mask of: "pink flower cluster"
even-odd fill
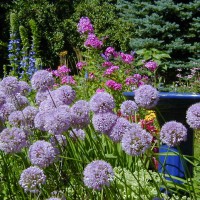
[[[112,62],[107,61],[103,63],[102,62],[102,67],[111,67],[113,65]]]
[[[122,59],[125,63],[130,64],[133,62],[134,58],[132,55],[123,53],[122,51],[120,54],[120,55]]]
[[[144,75],[143,76],[139,74],[134,74],[133,76],[126,78],[125,82],[127,86],[128,85],[134,85],[138,87],[142,85],[146,84],[147,80],[148,82],[148,77]]]
[[[100,49],[102,47],[103,43],[103,42],[98,39],[95,34],[91,33],[90,32],[85,42],[84,43],[85,46],[88,47],[92,47],[98,49]]]
[[[59,77],[64,76],[70,72],[72,71],[65,65],[62,66],[58,67],[58,69],[57,70],[53,70],[52,73],[54,76]]]
[[[122,84],[120,84],[112,80],[108,80],[107,82],[106,80],[106,86],[112,89],[117,90],[122,90]]]
[[[113,47],[107,47],[104,54],[107,58],[110,58],[112,56],[117,57],[118,55],[118,54]]]
[[[72,84],[72,85],[76,84],[76,81],[75,81],[73,76],[67,75],[69,76],[65,76],[61,78],[61,83],[64,84]]]
[[[148,69],[153,72],[154,71],[158,68],[158,64],[154,61],[149,61],[147,62],[146,62],[144,66]]]
[[[77,69],[82,70],[83,67],[87,65],[87,64],[88,63],[84,62],[81,61],[77,63],[76,66]]]
[[[117,70],[119,70],[119,66],[112,66],[107,69],[106,70],[104,73],[104,75],[110,75]]]
[[[93,25],[91,23],[90,19],[87,17],[81,17],[81,18],[77,26],[78,27],[78,31],[80,34],[89,33],[93,33],[94,31]]]

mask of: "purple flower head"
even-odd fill
[[[130,100],[127,100],[123,102],[120,107],[120,110],[123,116],[133,116],[135,113],[136,112],[138,111],[138,107],[136,103],[134,101]]]
[[[47,99],[41,102],[39,106],[39,111],[43,112],[48,111],[52,109],[54,109],[58,106],[64,104],[60,101],[56,101],[55,103],[55,98],[53,101],[51,98],[47,98]]]
[[[170,122],[166,122],[161,128],[160,135],[160,140],[164,143],[171,147],[179,145],[182,141],[186,141],[187,139],[187,130],[185,126],[182,123],[174,121],[168,121]]]
[[[117,120],[118,116],[111,112],[106,112],[108,113],[103,113],[95,114],[92,119],[92,122],[95,130],[101,133],[109,134],[110,131],[115,124]]]
[[[134,58],[132,55],[123,53],[122,51],[120,54],[120,55],[122,59],[125,63],[130,64],[133,62]]]
[[[75,78],[74,80],[74,76],[68,75],[67,76],[63,76],[61,79],[61,83],[64,84],[68,84],[75,85],[76,83]]]
[[[6,96],[4,92],[0,91],[0,108],[5,102],[6,104]]]
[[[153,137],[152,135],[143,129],[142,129],[140,125],[133,123],[132,124],[132,128],[126,132],[125,133],[122,138],[121,142],[122,148],[126,153],[130,155],[135,156],[139,155],[145,152],[151,145]]]
[[[91,111],[93,111],[95,113],[103,113],[112,111],[115,107],[115,104],[113,96],[106,92],[99,92],[92,96],[92,97],[89,102]]]
[[[103,43],[103,42],[98,39],[95,34],[90,33],[87,38],[85,42],[84,41],[84,46],[89,47],[95,48],[96,49],[100,49],[102,47]]]
[[[112,63],[108,61],[106,63],[105,61],[102,65],[102,67],[109,67],[113,66],[113,63]]]
[[[22,129],[14,127],[10,129],[7,128],[3,130],[0,134],[0,150],[1,150],[7,153],[16,153],[21,151],[21,149],[28,146],[27,136],[25,132]]]
[[[108,80],[107,82],[106,80],[106,86],[112,89],[117,90],[122,90],[122,84],[120,84],[112,80]]]
[[[0,83],[1,90],[7,95],[15,95],[15,94],[20,92],[20,88],[19,83],[16,77],[9,76],[4,78],[3,78],[1,82]]]
[[[19,81],[18,84],[19,82],[20,91],[18,92],[22,95],[25,95],[29,93],[31,90],[31,88],[27,82],[23,81]]]
[[[70,119],[70,113],[69,108],[68,108],[68,110],[63,108],[65,107],[60,108],[61,107],[53,109],[45,114],[44,119],[44,129],[50,133],[53,134],[58,135],[56,134],[61,134],[69,129],[71,120]],[[66,106],[68,107],[67,105]]]
[[[43,90],[48,89],[53,87],[54,83],[54,79],[52,75],[52,73],[51,73],[46,70],[40,70],[36,71],[33,75],[31,79],[31,84],[33,89],[38,90]]]
[[[39,111],[36,115],[34,119],[34,124],[35,128],[36,128],[42,131],[45,131],[44,125],[45,121],[45,115],[47,115],[50,111],[45,112]]]
[[[77,141],[75,140],[81,139],[79,140],[84,140],[85,138],[85,131],[81,129],[73,129],[72,132],[71,130],[69,135],[73,140]]]
[[[74,128],[85,128],[90,122],[90,117],[89,112],[90,114],[89,104],[88,102],[83,100],[80,100],[78,101],[72,106],[70,110],[71,118],[71,126]]]
[[[118,55],[114,48],[112,47],[107,47],[104,54],[105,54],[105,56],[109,58],[110,57],[112,56],[115,57]]]
[[[11,113],[15,111],[16,111],[16,107],[11,103],[6,102],[6,103],[3,104],[0,108],[0,118],[4,121],[6,121]]]
[[[150,85],[143,85],[141,86],[133,92],[135,92],[135,101],[138,105],[139,106],[144,108],[149,109],[153,108],[157,103],[159,99],[158,92],[155,88]]]
[[[119,66],[112,66],[108,68],[107,68],[105,72],[104,71],[104,75],[110,75],[116,71],[119,70]]]
[[[7,102],[11,103],[15,106],[17,110],[21,110],[27,106],[29,105],[29,99],[28,101],[27,97],[23,96],[19,93],[15,94],[14,96],[10,96],[7,98]]]
[[[87,64],[88,63],[84,62],[81,61],[77,63],[76,66],[77,69],[82,70],[83,67],[87,65]]]
[[[36,115],[39,111],[36,107],[30,106],[28,106],[24,108],[22,112],[23,112],[23,116],[25,121],[25,126],[30,128],[34,128],[34,120]]]
[[[103,88],[99,88],[96,90],[96,94],[97,93],[105,92],[105,89]]]
[[[26,169],[21,173],[19,183],[21,186],[25,191],[25,192],[38,193],[41,186],[41,185],[45,183],[46,179],[46,177],[42,169],[39,168],[35,166],[32,166]]]
[[[147,62],[146,62],[144,66],[148,69],[153,72],[154,71],[158,68],[158,64],[154,61],[149,61]]]
[[[56,157],[56,153],[55,149],[52,145],[52,144],[43,140],[38,140],[30,146],[29,151],[29,158],[32,164],[35,165],[39,166],[39,167],[43,168],[47,167],[55,161]]]
[[[39,90],[36,94],[36,95],[35,99],[37,104],[39,105],[42,101],[46,100],[49,95],[49,94],[48,90]]]
[[[93,25],[91,23],[90,19],[87,17],[81,17],[77,26],[78,27],[78,31],[80,34],[89,33],[93,33],[94,31]]]
[[[200,129],[200,103],[196,103],[196,104],[191,105],[188,109],[186,113],[186,120],[190,127],[194,129]]]
[[[11,125],[15,127],[23,127],[25,124],[25,120],[22,112],[20,111],[15,111],[13,112],[9,115],[8,120]]]
[[[125,133],[126,132],[132,128],[130,127],[132,127],[130,122],[126,119],[122,117],[121,117],[117,119],[116,123],[111,130],[108,135],[109,135],[110,139],[115,142],[120,142],[122,138]]]
[[[92,162],[86,166],[83,173],[84,177],[83,180],[86,187],[91,188],[97,190],[101,190],[103,186],[109,186],[112,181],[113,181],[114,177],[114,173],[111,165],[108,163],[102,160],[97,160]]]
[[[50,143],[55,147],[65,147],[67,145],[67,141],[65,136],[60,134],[58,135],[53,135],[50,139]]]

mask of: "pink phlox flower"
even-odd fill
[[[87,63],[82,61],[81,61],[76,64],[76,68],[80,70],[85,66],[87,65]]]
[[[78,27],[78,31],[80,34],[89,33],[93,33],[94,31],[93,25],[91,23],[90,19],[87,17],[81,17],[77,26]]]
[[[97,38],[95,34],[89,33],[88,37],[84,43],[84,46],[88,47],[92,47],[98,49],[100,49],[102,47],[103,43],[102,41]]]
[[[61,78],[61,83],[64,84],[72,84],[72,85],[76,84],[76,80],[75,82],[74,77],[69,75],[70,76],[65,76]]]
[[[51,72],[53,76],[59,77],[59,73],[58,70],[52,70]]]
[[[105,56],[109,58],[109,57],[114,56],[112,57],[117,57],[118,55],[118,54],[113,47],[107,47],[104,54],[105,54]]]
[[[71,72],[71,68],[70,70],[66,65],[63,65],[58,68],[58,72],[61,74],[65,74]]]
[[[107,61],[103,63],[102,62],[102,67],[109,67],[113,66],[112,62]]]
[[[107,69],[106,70],[104,73],[104,75],[110,75],[114,72],[119,69],[119,66],[112,66]]]
[[[122,51],[120,54],[120,55],[122,59],[125,63],[130,64],[133,62],[134,58],[132,55],[123,53]]]
[[[112,80],[108,80],[107,82],[106,80],[106,86],[107,86],[112,89],[117,90],[121,90],[122,88],[122,84],[116,82]]]
[[[105,92],[105,89],[103,88],[98,88],[96,91],[96,93]]]
[[[144,66],[148,69],[153,72],[154,71],[158,68],[158,64],[154,61],[149,61],[147,62],[146,62]]]
[[[89,77],[90,79],[94,79],[95,77],[94,73],[89,73]]]

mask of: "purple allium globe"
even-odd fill
[[[89,112],[90,114],[89,104],[88,102],[83,100],[80,100],[78,101],[72,106],[70,110],[71,120],[71,126],[74,128],[85,128],[90,122],[90,117]]]
[[[37,104],[40,105],[41,102],[45,100],[46,100],[49,95],[49,94],[48,90],[39,90],[36,94],[36,95],[35,99]]]
[[[86,135],[84,130],[80,129],[74,129],[71,131],[70,132],[69,136],[75,141],[79,139],[82,140],[84,140]]]
[[[120,107],[121,114],[124,116],[132,116],[136,114],[134,113],[138,111],[138,107],[136,103],[134,101],[130,100],[127,100],[123,102]]]
[[[97,160],[92,162],[86,166],[83,173],[84,177],[83,179],[85,186],[86,186],[95,190],[100,190],[104,187],[102,186],[109,186],[111,182],[112,182],[114,178],[114,174],[112,166],[108,163],[102,160]]]
[[[67,145],[67,141],[65,136],[60,134],[61,135],[54,135],[50,138],[50,142],[54,147],[59,146],[59,147],[63,147]]]
[[[18,92],[22,95],[25,95],[29,93],[31,90],[31,88],[27,82],[23,81],[19,81],[18,84],[19,82],[20,91]]]
[[[48,89],[53,87],[54,83],[54,79],[52,75],[52,73],[51,73],[46,70],[40,70],[36,71],[33,75],[31,79],[31,84],[33,89],[38,90],[43,90]]]
[[[139,155],[145,152],[151,145],[153,137],[152,135],[143,129],[142,130],[141,126],[135,123],[132,123],[132,128],[126,132],[125,133],[122,138],[121,142],[122,148],[126,153],[130,155],[135,156]]]
[[[38,140],[30,146],[29,151],[29,158],[32,164],[35,165],[39,166],[39,167],[43,168],[47,167],[55,161],[57,155],[55,149],[52,145],[52,144],[43,140]]]
[[[45,184],[46,180],[46,177],[42,169],[39,168],[35,166],[32,166],[22,171],[19,182],[20,186],[24,189],[25,192],[38,193],[40,189],[42,184]]]
[[[9,95],[14,95],[20,92],[20,88],[19,83],[16,77],[9,76],[4,78],[3,78],[1,82],[0,83],[1,90],[6,94]]]
[[[138,105],[139,106],[144,108],[149,109],[153,108],[157,103],[159,99],[158,91],[153,87],[150,85],[141,85],[139,88],[134,91],[135,95],[135,101]]]
[[[50,133],[53,134],[58,135],[56,134],[61,134],[69,129],[70,125],[71,125],[70,112],[65,109],[64,110],[64,106],[62,109],[58,109],[58,108],[53,109],[45,114],[44,119],[44,129]]]
[[[118,118],[115,124],[110,131],[108,135],[109,135],[110,139],[115,142],[120,142],[123,136],[127,131],[131,129],[132,126],[130,122],[126,119],[122,117]]]
[[[5,102],[6,104],[6,96],[4,92],[0,91],[0,108]]]
[[[23,127],[25,124],[25,120],[22,112],[20,111],[15,111],[13,112],[9,115],[8,120],[11,125],[15,127]]]
[[[30,106],[28,106],[24,108],[22,112],[23,112],[23,116],[25,121],[25,126],[30,128],[34,128],[34,120],[36,115],[39,111],[36,107]]]
[[[48,113],[46,112],[38,112],[35,117],[34,120],[34,124],[35,128],[36,128],[42,131],[45,131],[44,125],[45,121],[45,115]]]
[[[81,17],[77,26],[78,27],[78,31],[80,34],[87,33],[93,33],[94,31],[93,25],[91,23],[90,19],[87,17]]]
[[[168,121],[170,122],[166,122],[161,128],[160,133],[160,140],[163,141],[161,142],[166,144],[170,147],[173,147],[179,145],[182,141],[186,141],[187,139],[187,129],[182,123],[174,121]]]
[[[21,151],[23,149],[21,148],[27,147],[29,143],[28,142],[26,133],[23,130],[19,128],[14,127],[10,129],[9,128],[5,128],[0,134],[0,150],[1,150],[7,153],[16,153]]]
[[[89,104],[90,102],[90,109],[95,113],[103,113],[110,112],[115,108],[115,104],[113,96],[108,93],[104,92],[99,92],[92,96],[92,99],[91,97]]]
[[[59,104],[55,104],[59,102],[52,101],[52,99],[51,98],[47,98],[47,99],[41,102],[39,106],[39,110],[40,112],[44,112],[54,109],[58,106],[61,104],[57,105]]]
[[[192,105],[188,108],[188,109],[186,113],[186,120],[189,126],[194,129],[200,129],[200,103],[196,103]]]
[[[108,134],[109,134],[110,131],[115,124],[118,118],[117,115],[111,112],[109,112],[105,113],[95,114],[92,119],[92,121],[94,128],[97,132]]]
[[[0,118],[4,121],[6,121],[11,113],[17,110],[15,106],[11,103],[6,102],[6,103],[3,104],[0,108]]]

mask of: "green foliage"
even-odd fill
[[[189,68],[196,67],[200,62],[199,58],[200,54],[200,45],[198,37],[200,29],[199,28],[199,16],[200,12],[198,8],[200,7],[200,2],[196,0],[186,2],[182,1],[164,0],[154,1],[142,0],[144,1],[136,0],[117,0],[117,6],[120,11],[120,16],[126,21],[131,22],[134,26],[133,36],[130,40],[130,45],[132,49],[137,50],[144,49],[149,50],[153,48],[163,51],[170,55],[171,59],[163,63],[163,66],[167,66],[168,69],[177,68]],[[164,76],[168,75],[171,73],[173,74],[169,76],[169,82],[175,75],[173,70],[169,70]]]

